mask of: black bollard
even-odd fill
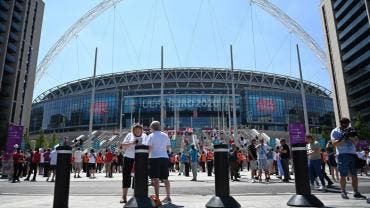
[[[126,208],[132,208],[143,207],[148,208],[157,207],[152,199],[148,197],[148,163],[149,147],[145,145],[136,145],[135,148],[135,163],[134,167],[135,169],[134,184],[135,182],[134,196],[123,206]]]
[[[230,195],[229,182],[229,160],[228,158],[229,154],[229,150],[227,144],[220,144],[218,145],[214,145],[214,153],[215,185],[215,192],[216,196],[214,196],[210,199],[206,205],[207,208],[214,208],[229,207],[238,208],[242,206]]]
[[[292,145],[292,152],[295,181],[296,194],[291,197],[287,204],[288,206],[305,207],[323,207],[324,205],[315,195],[311,194],[311,191],[309,183],[309,174],[308,165],[307,150],[305,140],[305,134],[304,125],[297,123],[299,124],[290,124],[289,129],[290,138],[290,142]]]
[[[53,208],[68,208],[69,191],[70,181],[71,159],[72,151],[72,147],[68,146],[60,146],[56,148],[57,152],[57,160],[56,175],[54,191],[54,197]]]

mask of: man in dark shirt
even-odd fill
[[[252,145],[251,143],[248,147],[248,154],[251,170],[251,178],[253,184],[255,182],[255,178],[257,170],[257,158],[256,143],[256,139],[252,139]]]
[[[283,182],[289,182],[290,178],[289,165],[290,153],[290,149],[288,145],[287,146],[286,141],[285,139],[281,139],[280,141],[281,147],[281,151],[280,155],[282,167],[283,168],[284,176]]]
[[[26,179],[25,180],[25,181],[29,181],[30,179],[30,177],[33,171],[33,176],[32,181],[36,181],[37,169],[37,168],[39,164],[41,159],[41,155],[38,148],[35,148],[35,150],[32,154],[32,158],[29,171],[28,170],[28,175]]]
[[[44,175],[42,176],[47,177],[48,177],[48,175],[50,167],[50,149],[46,149],[48,150],[44,153]]]
[[[238,176],[238,171],[237,154],[239,150],[238,146],[237,148],[235,144],[236,143],[232,143],[231,145],[231,149],[229,150],[229,154],[230,174],[231,180],[235,181],[239,181]]]

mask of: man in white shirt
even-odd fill
[[[94,149],[91,149],[90,151],[88,164],[88,168],[89,178],[91,179],[95,179],[96,162],[96,157]]]
[[[76,178],[76,172],[77,174],[77,178],[81,178],[80,176],[80,172],[82,168],[82,154],[83,154],[79,146],[76,151],[74,153],[74,178]]]
[[[49,178],[52,173],[51,183],[52,182],[54,182],[55,175],[56,171],[57,159],[57,152],[55,148],[51,151],[50,156],[50,173],[49,171],[47,181],[49,181]]]
[[[44,173],[44,149],[42,148],[39,149],[40,155],[39,170],[39,175],[43,175]]]
[[[148,136],[149,156],[149,165],[150,167],[149,174],[153,182],[154,189],[155,191],[156,199],[159,199],[159,180],[163,180],[165,185],[167,197],[161,203],[171,203],[170,192],[170,182],[168,181],[169,171],[169,158],[167,152],[170,148],[171,144],[168,135],[160,131],[161,127],[159,121],[153,121],[150,126],[152,133]]]
[[[262,173],[263,169],[265,173],[266,182],[269,182],[269,178],[267,162],[267,153],[272,150],[271,149],[266,143],[265,145],[264,139],[260,139],[260,144],[256,145],[258,164],[258,176],[260,183],[262,180]]]

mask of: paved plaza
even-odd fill
[[[111,208],[124,207],[119,203],[121,191],[121,175],[117,172],[113,178],[104,178],[105,174],[99,173],[96,179],[82,178],[74,178],[72,173],[70,188],[69,207],[84,207]],[[242,177],[240,182],[230,182],[230,191],[232,196],[244,207],[287,207],[286,203],[295,192],[294,180],[290,183],[283,183],[278,179],[273,178],[272,182],[251,183],[249,172],[244,171],[240,173]],[[52,208],[53,200],[54,183],[46,182],[44,177],[38,176],[38,182],[24,182],[12,184],[2,178],[0,181],[0,207],[9,208],[29,208],[33,207],[42,208]],[[203,207],[214,194],[214,177],[209,177],[204,173],[200,172],[198,175],[198,181],[194,182],[190,181],[191,177],[179,176],[175,173],[171,173],[170,177],[172,193],[173,204],[162,207]],[[312,191],[327,207],[370,207],[365,200],[356,200],[352,198],[348,200],[341,199],[337,182],[333,188],[329,188],[326,192]],[[370,197],[370,178],[367,176],[359,176],[360,180],[360,191]],[[161,198],[164,198],[164,187],[161,183]],[[149,194],[153,194],[153,188],[149,187]],[[129,196],[133,196],[132,188],[129,192]]]

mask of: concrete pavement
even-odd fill
[[[114,174],[114,178],[105,178],[103,173],[97,175],[97,179],[81,178],[73,178],[73,173],[71,176],[71,185],[69,201],[69,207],[100,207],[112,208],[123,207],[119,202],[121,190],[121,174],[118,173]],[[250,183],[250,173],[243,170],[242,175],[241,182],[230,182],[230,191],[233,197],[240,203],[242,207],[287,207],[286,203],[295,192],[294,183],[282,183],[277,179],[273,179],[271,183]],[[38,182],[34,183],[30,182],[24,182],[13,184],[5,180],[0,180],[0,208],[29,208],[34,207],[41,208],[52,207],[53,201],[53,197],[54,183],[45,182],[45,178],[38,176]],[[203,207],[214,194],[214,177],[209,177],[204,173],[198,173],[198,182],[190,182],[191,177],[178,176],[177,173],[171,173],[170,178],[171,184],[173,205],[163,207]],[[336,187],[326,192],[312,191],[327,207],[370,207],[365,200],[355,200],[350,193],[350,200],[343,200],[337,192],[340,190]],[[360,178],[360,191],[370,197],[370,180],[366,175]],[[161,186],[161,197],[164,198],[164,188]],[[149,187],[149,194],[153,194],[153,188]],[[129,198],[133,194],[130,189]]]
[[[0,207],[5,208],[29,208],[33,207],[42,208],[50,208],[53,204],[53,195],[34,195],[30,194],[28,195],[0,195]],[[119,204],[120,195],[93,195],[72,195],[69,199],[69,207],[74,208],[80,208],[84,207],[95,208],[114,208],[123,207],[123,204]],[[234,195],[233,197],[240,203],[242,207],[258,208],[275,207],[287,207],[286,203],[290,198],[292,194],[266,195],[254,195],[246,194],[244,195]],[[339,195],[327,194],[316,194],[317,197],[324,203],[326,207],[355,208],[359,208],[370,207],[370,204],[367,204],[365,200],[356,200],[352,199],[348,200],[342,200]],[[208,195],[203,196],[199,195],[173,195],[172,198],[173,204],[162,206],[165,207],[191,207],[193,208],[204,207],[208,201],[212,196]]]

